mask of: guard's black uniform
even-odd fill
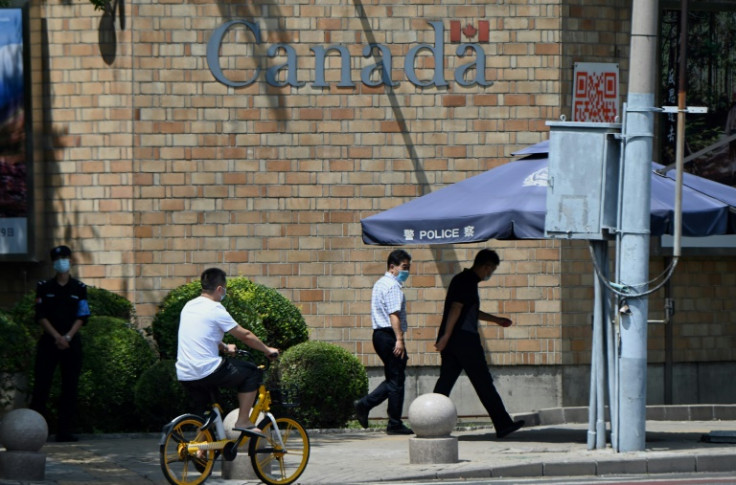
[[[77,331],[69,343],[69,348],[62,350],[56,346],[54,338],[45,331],[38,341],[35,365],[35,381],[30,407],[48,418],[46,406],[56,365],[60,365],[62,381],[57,431],[57,436],[70,435],[75,424],[78,386],[82,363],[82,346],[81,337]],[[36,310],[36,322],[44,318],[62,335],[66,335],[71,329],[76,321],[81,319],[85,324],[90,313],[87,298],[87,288],[85,284],[73,278],[61,287],[55,278],[45,281],[39,282],[37,287]]]

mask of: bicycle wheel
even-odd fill
[[[258,425],[268,438],[251,438],[249,446],[249,453],[254,471],[263,482],[270,485],[286,485],[295,481],[305,470],[309,457],[310,449],[309,438],[303,426],[293,419],[283,417],[275,419],[283,442],[283,448],[278,440],[277,431],[273,428],[271,420],[265,419]]]
[[[211,431],[200,429],[204,423],[201,417],[189,414],[178,417],[169,425],[168,429],[162,437],[160,445],[160,462],[162,471],[168,482],[174,485],[197,485],[203,483],[210,475],[214,466],[215,450],[204,450],[200,457],[196,452],[188,452],[189,443],[206,443],[214,441]]]

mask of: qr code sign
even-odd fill
[[[617,64],[607,63],[576,63],[574,75],[573,111],[572,116],[573,121],[604,122],[615,122],[619,112],[619,88],[618,84],[619,73]]]

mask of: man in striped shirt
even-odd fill
[[[404,250],[396,250],[391,252],[387,260],[387,271],[374,285],[372,295],[371,310],[373,333],[372,339],[375,351],[384,363],[385,380],[375,389],[362,399],[356,400],[354,404],[358,421],[364,428],[368,428],[368,415],[371,409],[388,399],[388,417],[387,434],[413,434],[412,430],[404,425],[401,419],[404,399],[405,372],[408,359],[405,347],[404,337],[407,330],[406,301],[401,288],[409,275],[412,257]]]

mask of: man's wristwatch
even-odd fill
[[[68,335],[64,335],[64,339],[68,342],[71,342],[72,338],[71,336],[67,334]]]

